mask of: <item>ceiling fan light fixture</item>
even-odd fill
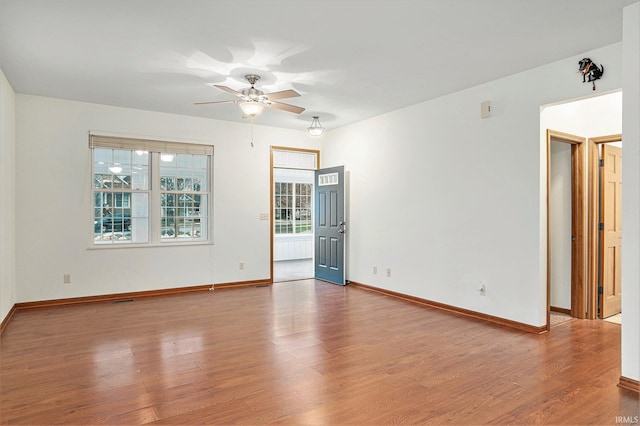
[[[238,103],[244,114],[248,116],[256,116],[260,114],[264,108],[265,105],[263,103],[255,101],[246,101]]]
[[[320,123],[319,118],[318,116],[313,116],[313,119],[310,127],[306,128],[311,136],[319,136],[323,134],[325,129]]]

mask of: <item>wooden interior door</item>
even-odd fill
[[[586,200],[584,182],[585,146],[586,139],[582,137],[548,129],[547,134],[547,327],[550,323],[551,295],[551,253],[553,249],[551,245],[550,221],[551,207],[550,197],[551,189],[550,183],[551,159],[551,142],[558,142],[571,144],[571,266],[571,316],[578,318],[586,318],[586,293],[585,289],[586,281],[585,275],[587,255],[585,241],[585,224]]]
[[[622,162],[622,148],[604,144],[602,152],[600,190],[601,197],[600,244],[601,255],[600,274],[600,308],[601,318],[605,318],[621,312],[621,298],[622,294],[621,283],[621,210],[622,176],[621,170]]]

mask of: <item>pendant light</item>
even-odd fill
[[[320,123],[319,118],[318,116],[313,116],[313,119],[310,127],[306,128],[311,136],[318,136],[322,135],[325,129],[324,128]]]

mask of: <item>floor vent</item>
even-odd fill
[[[261,284],[259,285],[254,286],[256,287],[269,287],[269,285],[267,284]]]
[[[115,304],[119,303],[132,302],[135,300],[133,299],[121,299],[117,300],[114,300],[113,303]]]

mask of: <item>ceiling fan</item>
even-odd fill
[[[249,74],[244,77],[251,85],[251,87],[237,91],[225,86],[219,85],[214,86],[238,97],[240,99],[221,101],[195,102],[194,105],[228,103],[237,103],[243,111],[243,118],[252,117],[260,114],[265,107],[277,109],[299,114],[303,112],[305,108],[300,107],[276,101],[277,100],[300,96],[295,90],[290,89],[266,94],[262,91],[254,87],[256,82],[260,79],[260,76],[253,74]]]

